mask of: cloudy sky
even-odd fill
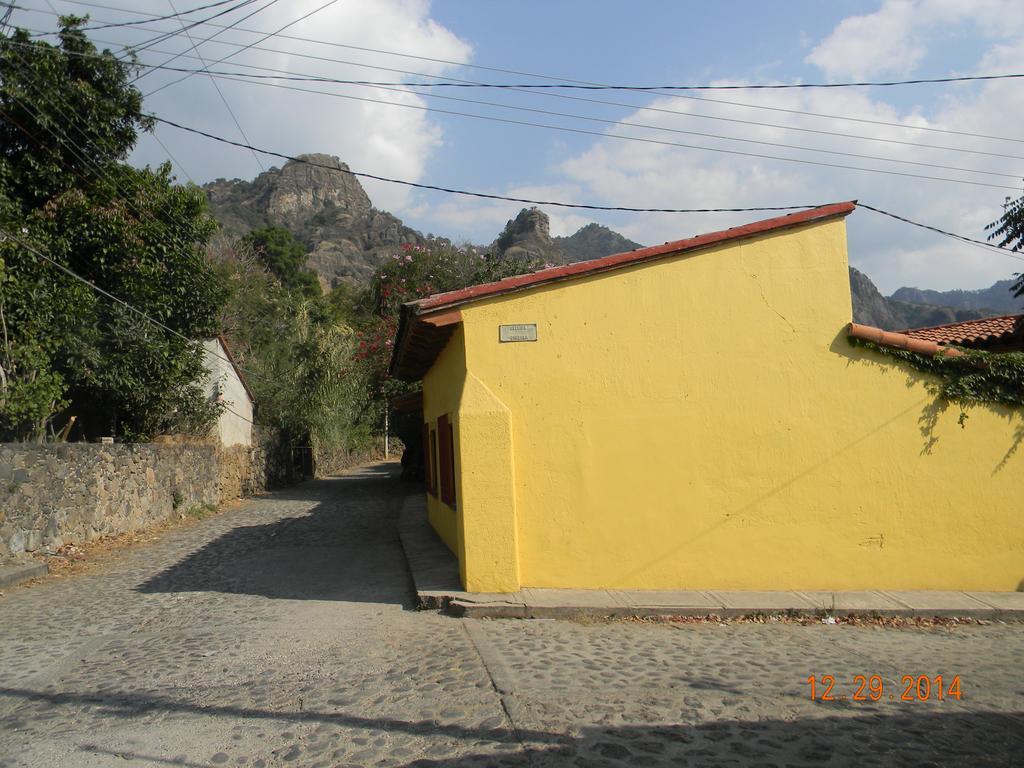
[[[979,239],[1007,197],[1020,195],[1024,168],[1024,80],[863,88],[651,92],[398,88],[277,79],[246,80],[146,69],[138,84],[151,111],[177,122],[285,154],[324,152],[338,156],[355,170],[417,182],[517,197],[620,206],[686,208],[797,205],[854,199]],[[451,0],[258,0],[183,32],[179,19],[152,19],[208,4],[212,0],[20,0],[11,22],[43,33],[55,27],[55,13],[90,13],[94,24],[145,22],[91,31],[100,47],[138,46],[143,63],[224,72],[410,83],[442,78],[494,83],[583,82],[638,86],[841,82],[1024,72],[1024,5],[1018,0],[913,0],[705,4],[650,1],[629,6],[607,0],[499,3]],[[887,293],[904,284],[927,288],[981,288],[1021,270],[1021,263],[992,250],[962,244],[860,210],[849,219],[850,258]],[[419,230],[487,243],[521,207],[370,181],[364,183],[376,206],[392,211]],[[172,156],[180,179],[250,178],[281,161],[163,127],[141,141],[133,160],[153,164]],[[657,243],[764,217],[760,214],[624,214],[548,209],[554,234],[570,234],[588,221],[599,221],[644,244]],[[186,16],[199,21],[234,6],[232,2]]]

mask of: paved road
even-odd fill
[[[392,465],[377,465],[340,478],[304,484],[167,534],[154,544],[126,551],[100,572],[53,580],[38,586],[11,590],[0,601],[0,766],[144,766],[555,766],[1024,765],[1024,624],[920,630],[788,625],[673,626],[532,621],[468,621],[410,610],[410,587],[395,528],[401,496]],[[900,702],[900,675],[960,675],[962,700]],[[881,675],[886,688],[879,703],[842,701],[855,674]],[[835,674],[834,702],[811,702],[806,678],[811,674]]]

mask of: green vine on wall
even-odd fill
[[[980,405],[1000,405],[1012,408],[1024,408],[1024,352],[995,353],[961,348],[963,355],[954,357],[942,355],[927,356],[905,350],[882,346],[860,339],[850,338],[851,344],[897,359],[915,369],[936,377],[935,394],[941,399],[959,406],[961,427],[966,420],[968,408]]]

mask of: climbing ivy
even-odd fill
[[[850,338],[851,343],[855,346],[872,350],[889,357],[897,359],[915,369],[936,377],[935,392],[939,398],[960,407],[960,422],[963,426],[969,407],[994,404],[1015,408],[1024,408],[1024,352],[994,353],[976,350],[962,349],[963,355],[954,357],[941,355],[927,356],[900,349],[881,346],[865,340]]]

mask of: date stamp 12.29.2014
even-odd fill
[[[881,700],[911,702],[961,700],[963,694],[960,675],[949,677],[941,675],[901,675],[899,685],[878,675],[854,675],[851,686],[853,695],[840,693],[836,688],[837,680],[834,675],[809,675],[805,681],[808,687],[811,700],[823,702],[842,701],[877,702]]]

